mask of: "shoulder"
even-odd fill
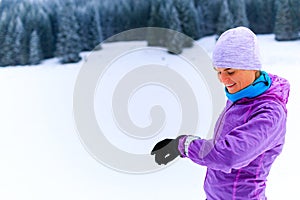
[[[257,101],[255,105],[252,108],[252,112],[250,112],[249,117],[249,119],[257,118],[261,118],[273,120],[274,122],[278,122],[279,120],[286,119],[287,114],[286,111],[285,107],[279,102],[274,100],[267,100],[269,101],[259,100],[261,101]]]

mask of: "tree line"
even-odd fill
[[[81,59],[79,53],[83,51],[90,51],[96,48],[101,49],[100,43],[107,38],[123,31],[141,27],[159,27],[171,29],[187,35],[196,40],[209,35],[218,35],[230,28],[238,26],[245,26],[250,28],[257,34],[264,34],[275,33],[275,40],[282,41],[299,39],[300,23],[300,0],[294,0],[124,0],[30,0],[1,0],[0,5],[0,66],[29,65],[39,64],[44,59],[58,57],[61,63],[68,63],[77,62]],[[156,45],[167,46],[172,52],[180,53],[182,48],[192,44],[185,44],[176,37],[167,38],[168,44],[160,43],[148,36],[141,36],[137,39],[146,39],[149,45]]]

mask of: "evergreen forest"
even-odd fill
[[[79,53],[83,51],[90,51],[96,48],[101,49],[100,43],[112,36],[127,30],[143,27],[159,27],[171,29],[184,34],[195,40],[211,35],[216,35],[216,39],[223,32],[230,28],[241,26],[249,27],[257,34],[274,34],[274,39],[278,41],[298,40],[300,28],[300,0],[88,0],[0,0],[0,66],[31,65],[39,64],[43,59],[58,57],[61,63],[70,63],[77,62],[81,59]],[[165,44],[157,44],[148,37],[141,35],[135,39],[148,40],[148,45],[167,45]],[[190,46],[181,43],[179,50],[175,48],[175,53],[180,53],[183,46]],[[179,43],[175,36],[170,43]]]

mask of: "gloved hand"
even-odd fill
[[[166,164],[165,165],[176,158],[177,156],[181,155],[178,149],[178,147],[179,139],[184,136],[179,136],[175,139],[165,139],[157,143],[154,147],[151,152],[152,153],[150,154],[155,156],[155,162],[160,165],[162,164]]]

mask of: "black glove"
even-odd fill
[[[152,153],[150,154],[155,156],[155,162],[160,165],[162,164],[166,164],[165,165],[176,158],[177,156],[181,155],[178,149],[178,147],[179,139],[184,136],[179,136],[175,139],[165,139],[157,143],[154,147],[151,152]]]

